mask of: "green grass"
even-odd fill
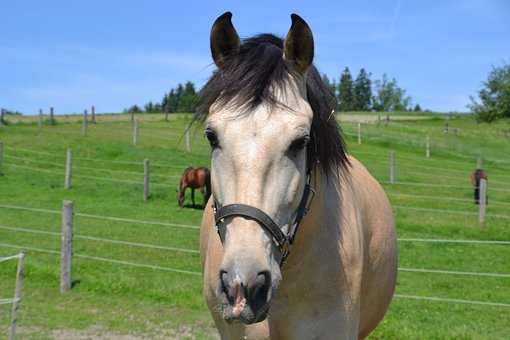
[[[209,165],[208,148],[199,127],[192,132],[192,152],[186,152],[182,135],[189,118],[182,114],[166,122],[156,115],[141,116],[139,144],[132,146],[131,125],[127,116],[102,117],[97,125],[89,125],[87,137],[81,136],[81,125],[75,117],[65,119],[59,116],[57,126],[45,126],[39,131],[35,120],[22,120],[0,129],[0,140],[4,142],[5,152],[0,181],[0,204],[59,210],[64,199],[74,200],[76,213],[197,226],[200,222],[201,210],[188,207],[179,209],[176,202],[178,176],[187,165]],[[450,133],[444,134],[445,116],[431,115],[416,121],[404,114],[398,122],[362,124],[362,145],[357,144],[357,123],[351,121],[364,115],[352,114],[348,122],[342,122],[350,152],[362,161],[383,184],[389,177],[388,152],[395,149],[397,157],[397,181],[403,183],[384,186],[395,208],[399,238],[441,238],[510,241],[510,219],[500,217],[510,216],[510,144],[507,134],[510,129],[510,121],[504,121],[491,125],[477,125],[470,117],[454,117],[448,121]],[[57,255],[28,251],[27,274],[19,325],[23,339],[51,338],[56,330],[88,330],[98,327],[108,332],[152,336],[165,329],[171,338],[214,338],[214,329],[201,295],[201,278],[197,276],[78,258],[73,263],[74,290],[61,296],[58,291],[59,259]],[[510,329],[510,307],[481,306],[395,298],[384,321],[371,337],[375,339],[458,339],[502,339],[508,336]],[[399,242],[400,267],[488,273],[509,273],[510,246]],[[492,302],[510,303],[510,278],[400,272],[396,292],[400,294]],[[105,220],[77,215],[74,222],[74,234],[169,247],[198,249],[198,229]],[[123,245],[76,238],[73,251],[78,254],[190,271],[200,271],[198,254]],[[60,214],[0,209],[0,243],[58,251],[60,240],[58,236],[2,229],[1,226],[55,232],[60,232]],[[489,176],[489,201],[487,222],[484,228],[479,226],[468,177],[481,154]],[[10,297],[14,288],[15,262],[4,263],[0,264],[0,298]],[[70,146],[75,157],[72,190],[63,190],[65,153]],[[151,161],[151,200],[142,202],[143,158]],[[0,308],[0,333],[8,326],[9,307],[3,304]],[[468,215],[434,211],[412,210],[407,207],[449,210],[472,213]],[[19,249],[0,246],[0,256],[15,254]],[[431,139],[431,158],[425,158],[426,135]],[[415,186],[408,183],[430,183],[439,186]],[[197,202],[202,203],[202,194],[197,194]]]

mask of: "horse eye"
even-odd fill
[[[294,152],[299,151],[303,149],[308,145],[310,138],[309,136],[304,136],[297,139],[292,142],[289,148],[289,150],[294,151]]]
[[[219,142],[216,134],[212,129],[208,128],[205,131],[206,138],[207,138],[210,144],[211,148],[213,148],[213,149],[219,146]]]

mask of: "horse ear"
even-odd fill
[[[284,59],[293,63],[300,74],[304,74],[313,61],[314,53],[314,44],[312,32],[308,25],[301,17],[296,14],[291,14],[292,24],[284,42]]]
[[[232,12],[226,12],[216,19],[211,29],[210,42],[212,57],[215,63],[220,69],[224,68],[226,62],[229,57],[238,53],[240,48],[240,39],[231,21],[232,16]]]

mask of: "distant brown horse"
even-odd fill
[[[487,173],[482,169],[477,168],[470,176],[471,182],[474,187],[474,198],[475,204],[479,204],[480,200],[480,183],[481,179],[483,179],[487,181],[488,179]],[[486,204],[488,203],[488,199],[486,195]]]
[[[200,190],[204,196],[204,207],[211,194],[211,190],[210,173],[209,169],[205,167],[194,168],[192,167],[187,167],[184,171],[181,177],[179,188],[179,192],[178,201],[180,207],[184,207],[185,193],[186,189],[189,188],[191,189],[191,195],[193,207],[195,207],[195,197],[194,195],[195,189],[200,189]]]

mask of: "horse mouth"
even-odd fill
[[[267,318],[270,304],[266,302],[265,306],[260,307],[255,313],[249,305],[245,305],[241,311],[237,310],[238,306],[227,304],[222,304],[223,317],[226,322],[230,323],[234,323],[239,322],[247,325],[256,323],[264,321]]]

